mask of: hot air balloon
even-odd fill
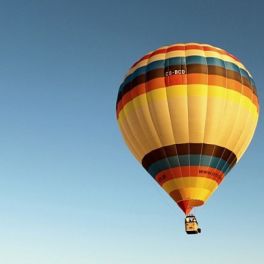
[[[132,153],[145,169],[170,196],[178,205],[186,215],[186,233],[198,233],[198,222],[194,229],[188,230],[188,220],[192,219],[191,210],[195,207],[203,205],[218,187],[226,175],[238,162],[247,148],[253,136],[257,124],[259,112],[259,104],[255,85],[251,75],[242,63],[234,56],[222,49],[207,44],[188,43],[165,46],[149,53],[136,62],[129,70],[119,90],[116,106],[116,114],[119,126],[125,141]]]

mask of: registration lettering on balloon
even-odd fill
[[[166,77],[173,75],[182,75],[186,73],[186,71],[184,70],[168,70],[170,71],[166,71],[165,74]]]
[[[201,170],[200,168],[199,173],[200,174],[208,174],[213,176],[217,176],[219,177],[222,175],[216,172],[213,172],[205,170]]]

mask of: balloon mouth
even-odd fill
[[[195,207],[202,206],[204,203],[204,201],[200,200],[195,200],[191,199],[193,200],[184,200],[177,202],[178,205],[182,210],[185,214],[186,215],[190,213],[194,206]]]

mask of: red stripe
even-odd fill
[[[200,206],[204,204],[204,201],[198,200],[183,200],[181,201],[176,201],[178,205],[183,211],[185,214],[186,215],[190,214],[191,211],[193,207]],[[174,193],[170,194],[173,199],[174,199],[173,194]],[[198,205],[195,205],[196,204]]]
[[[164,170],[158,173],[155,177],[155,179],[161,186],[168,181],[176,178],[185,177],[202,177],[214,180],[215,181],[219,184],[220,184],[224,177],[224,173],[221,171],[217,169],[211,167],[205,166],[180,166],[182,167],[177,167]]]

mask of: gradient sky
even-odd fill
[[[236,263],[245,264],[264,261],[264,231],[263,227],[264,211],[264,178],[262,165],[264,161],[263,89],[264,79],[263,69],[264,53],[263,14],[264,6],[263,1],[199,1],[195,0],[183,1],[169,0],[165,1],[69,0],[1,0],[0,5],[0,153],[0,264],[162,264],[166,263],[209,264]],[[158,186],[132,156],[122,139],[115,117],[115,102],[119,86],[129,67],[144,54],[163,45],[178,42],[195,42],[208,43],[225,49],[237,56],[252,73],[257,86],[261,104],[261,115],[254,139],[246,153],[205,206],[194,211],[204,232],[198,236],[187,236],[184,232],[184,215],[174,202]]]

